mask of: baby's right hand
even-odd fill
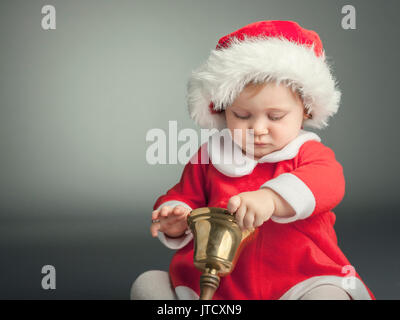
[[[163,232],[170,237],[178,237],[182,235],[188,227],[187,222],[187,216],[191,210],[181,205],[174,206],[176,207],[165,206],[160,209],[152,211],[152,220],[160,220],[159,222],[155,222],[151,224],[150,231],[153,237],[157,237],[158,231]]]

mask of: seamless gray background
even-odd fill
[[[146,162],[146,150],[151,143],[144,140],[149,129],[158,128],[168,131],[168,120],[178,120],[178,129],[191,128],[198,130],[189,118],[185,101],[186,83],[191,71],[205,61],[220,37],[254,21],[265,20],[293,20],[319,33],[343,94],[341,107],[327,129],[317,132],[325,144],[332,148],[344,169],[346,180],[346,196],[335,210],[337,216],[336,229],[340,247],[378,299],[399,299],[400,280],[399,225],[398,123],[400,116],[398,102],[399,2],[394,0],[374,1],[269,0],[167,1],[117,1],[95,0],[73,1],[0,1],[0,178],[0,299],[128,299],[131,283],[141,273],[150,269],[167,270],[173,252],[151,237],[149,231],[150,214],[155,200],[179,180],[184,165],[151,165]],[[41,9],[46,3],[56,7],[57,30],[45,31],[41,28]],[[54,265],[57,273],[56,290],[45,291],[41,287],[41,267],[47,264]],[[341,29],[341,8],[348,3],[356,7],[357,30]]]

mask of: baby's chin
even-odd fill
[[[277,150],[277,149],[274,145],[270,144],[269,144],[265,146],[254,146],[254,148],[253,150],[250,146],[247,150],[243,150],[242,148],[243,153],[246,154],[247,157],[257,160]]]

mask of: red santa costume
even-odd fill
[[[290,204],[296,213],[294,217],[286,218],[272,217],[256,230],[253,240],[243,250],[232,273],[222,278],[213,299],[298,299],[308,291],[321,285],[330,284],[342,288],[354,299],[374,299],[373,295],[353,268],[338,246],[334,229],[335,215],[332,211],[342,200],[345,190],[345,182],[342,168],[331,149],[322,144],[319,136],[313,132],[301,130],[297,137],[280,150],[268,154],[257,160],[242,155],[239,162],[233,155],[242,154],[226,126],[224,115],[220,111],[226,109],[248,82],[289,81],[299,87],[307,112],[313,116],[303,124],[317,129],[327,126],[327,119],[337,111],[340,99],[340,93],[327,63],[320,39],[314,31],[304,29],[296,23],[287,21],[263,21],[248,25],[220,39],[216,48],[211,54],[207,62],[193,73],[188,86],[189,111],[194,121],[202,127],[223,129],[211,136],[208,142],[204,143],[185,167],[180,181],[165,194],[157,199],[154,210],[166,205],[173,206],[180,204],[190,209],[209,206],[226,208],[229,198],[242,192],[254,191],[260,188],[271,188]],[[198,299],[200,290],[199,281],[201,273],[193,264],[193,236],[189,228],[181,238],[169,238],[160,231],[158,237],[167,247],[178,250],[173,257],[170,266],[170,279],[179,299]]]

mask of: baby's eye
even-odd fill
[[[249,119],[250,117],[250,115],[244,116],[236,114],[238,113],[233,112],[233,113],[235,116],[236,117],[240,119]]]
[[[269,119],[273,121],[277,121],[283,118],[284,116],[285,115],[279,116],[271,116],[273,115],[269,116]]]

